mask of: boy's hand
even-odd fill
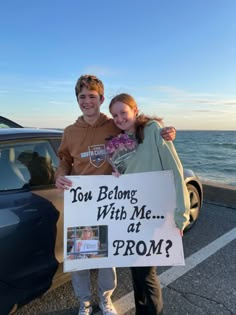
[[[58,176],[56,180],[56,183],[55,184],[57,188],[65,190],[65,189],[69,189],[72,185],[72,181],[67,178],[63,176]]]
[[[176,130],[175,128],[171,126],[172,127],[164,127],[161,132],[161,136],[162,136],[164,140],[168,141],[172,141],[175,140],[176,136]]]

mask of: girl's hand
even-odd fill
[[[116,177],[119,177],[121,174],[119,172],[115,171],[116,172],[112,172],[112,175]]]
[[[181,237],[183,237],[183,230],[179,230],[180,232]]]
[[[82,242],[78,242],[77,245],[77,251],[80,251],[82,244]]]

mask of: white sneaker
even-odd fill
[[[88,315],[92,314],[92,307],[88,306],[87,307],[83,305],[81,306],[80,306],[78,315]]]
[[[105,301],[99,303],[99,306],[103,313],[103,315],[117,315],[117,312],[111,300],[112,299],[108,299],[104,300]]]

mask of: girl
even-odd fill
[[[115,122],[116,126],[132,137],[136,138],[138,145],[135,154],[126,161],[126,168],[124,172],[126,174],[152,171],[173,170],[175,180],[176,192],[176,197],[177,207],[175,211],[175,221],[176,225],[180,230],[181,236],[185,226],[188,222],[189,200],[187,189],[184,182],[182,166],[172,142],[167,142],[160,136],[160,132],[162,124],[162,119],[156,117],[152,118],[143,115],[139,115],[137,104],[132,96],[123,93],[116,96],[111,100],[109,107],[110,112]],[[131,270],[134,290],[134,294],[136,311],[136,315],[155,315],[163,314],[163,305],[162,294],[159,281],[156,274],[156,267],[132,267]]]

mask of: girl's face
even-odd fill
[[[87,227],[86,226],[83,230],[83,233],[81,238],[84,240],[86,240],[91,239],[92,235],[91,234],[91,229]]]
[[[137,108],[133,109],[132,109],[126,104],[118,101],[114,103],[111,107],[110,111],[115,123],[117,127],[126,132],[134,133],[135,132],[135,128],[136,116],[138,112]]]

